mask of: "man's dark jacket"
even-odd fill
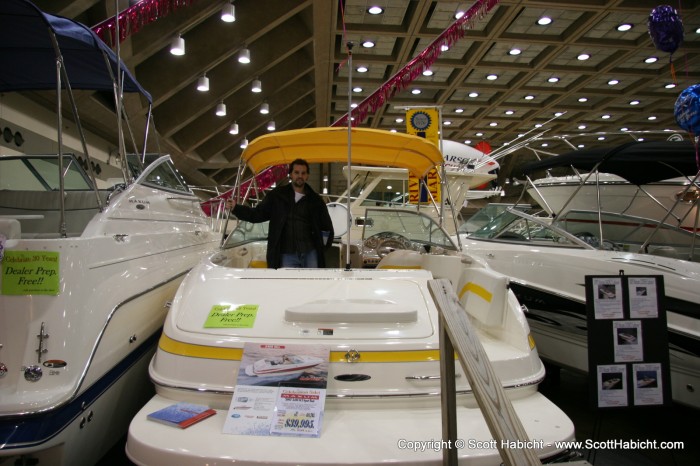
[[[281,250],[282,234],[287,218],[295,203],[294,187],[290,183],[285,185],[277,187],[268,193],[262,201],[254,208],[237,204],[232,211],[237,218],[253,223],[259,223],[270,220],[266,260],[268,268],[279,268],[281,264]],[[312,213],[310,217],[312,240],[317,253],[319,267],[325,267],[324,247],[331,244],[333,239],[333,226],[326,206],[322,199],[307,183],[304,190],[306,198],[302,201],[312,203],[309,207]],[[323,243],[322,231],[329,232],[327,244]]]

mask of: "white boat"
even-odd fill
[[[566,453],[554,443],[574,438],[573,425],[566,415],[536,390],[545,373],[520,306],[508,286],[508,279],[486,267],[482,261],[461,255],[447,233],[429,217],[414,211],[369,206],[362,215],[373,228],[365,230],[364,243],[379,249],[384,241],[400,241],[411,249],[387,254],[375,269],[255,269],[254,259],[265,245],[265,230],[241,222],[222,249],[201,262],[184,280],[168,314],[158,348],[149,368],[156,393],[131,422],[126,449],[129,459],[139,465],[186,465],[238,462],[245,464],[441,464],[441,448],[414,448],[415,441],[432,439],[440,445],[441,429],[438,306],[428,287],[433,278],[450,279],[499,380],[507,395],[539,457],[547,460]],[[250,403],[250,398],[234,395],[246,343],[272,346],[289,345],[328,345],[327,386],[319,438],[237,435],[223,432],[232,403]],[[345,159],[347,152],[347,128],[321,128],[274,133],[252,141],[241,156],[256,173],[267,165],[286,163],[301,155],[311,163]],[[400,166],[420,176],[442,159],[438,150],[429,142],[414,136],[357,128],[352,129],[353,161]],[[464,372],[458,367],[456,419],[459,436],[474,443],[458,451],[459,464],[499,464],[502,460]],[[185,400],[215,408],[218,414],[184,431],[148,421],[147,414],[176,402]],[[245,304],[258,310],[254,322],[234,327],[203,328],[203,323],[214,310]]]
[[[288,375],[300,373],[312,368],[323,362],[322,358],[306,355],[302,355],[286,354],[280,357],[264,358],[256,361],[245,368],[245,373],[250,376],[259,376],[257,377]]]
[[[670,356],[672,395],[674,401],[695,407],[700,407],[700,266],[693,248],[696,235],[682,229],[663,226],[648,219],[602,213],[601,229],[593,222],[600,214],[596,212],[571,212],[553,222],[551,218],[534,216],[517,209],[508,209],[479,230],[461,237],[465,252],[484,259],[491,268],[510,277],[510,285],[516,296],[528,309],[527,317],[542,358],[560,365],[588,372],[588,354],[585,279],[586,275],[663,275]],[[590,232],[581,231],[585,223]],[[605,239],[600,242],[600,231]]]
[[[546,176],[529,181],[527,193],[552,216],[559,216],[571,210],[598,210],[648,218],[678,226],[691,231],[697,230],[696,220],[700,193],[700,187],[694,178],[698,171],[695,161],[695,149],[691,141],[655,141],[651,142],[633,142],[614,147],[599,147],[581,150],[545,159],[522,167],[525,174],[562,167],[568,167],[581,172],[574,175],[560,176]]]
[[[97,189],[74,155],[0,156],[0,255],[2,262],[0,308],[0,464],[92,465],[125,433],[131,417],[152,393],[147,384],[147,364],[154,351],[169,304],[186,273],[208,252],[217,247],[219,236],[214,234],[195,197],[178,174],[167,155],[144,166],[134,158],[129,166],[142,170],[131,179],[107,190]],[[92,85],[111,90],[112,81],[96,72],[109,63],[117,70],[116,56],[82,25],[41,13],[29,2],[10,0],[0,3],[0,43],[9,44],[5,37],[19,26],[29,38],[32,25],[40,28],[35,43],[22,42],[33,49],[33,60],[41,55],[42,46],[54,51],[48,32],[56,33],[59,47],[67,40],[80,38],[62,54],[66,65],[71,64],[65,77],[76,78],[81,63],[92,68],[94,83],[73,79],[85,87]],[[126,73],[126,90],[136,85]],[[49,59],[48,67],[56,69],[56,59]],[[8,84],[4,73],[0,72],[2,85]]]

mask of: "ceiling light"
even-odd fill
[[[625,127],[621,128],[620,127],[620,131],[625,132],[629,131],[629,128]]]
[[[641,102],[637,100],[633,100],[629,102],[629,104],[635,106],[633,105],[637,105]]]
[[[209,91],[209,78],[204,74],[198,79],[197,86],[197,90],[201,92],[205,92]]]
[[[580,130],[582,130],[586,129],[586,125],[579,125],[578,128]]]
[[[275,121],[274,120],[270,120],[267,125],[267,130],[270,131],[275,131],[276,127]]]
[[[269,114],[270,108],[269,110],[269,105],[267,102],[263,102],[260,107],[260,110],[259,110],[261,114]]]
[[[227,112],[226,111],[226,105],[222,102],[220,102],[217,106],[215,112],[217,116],[225,116]]]
[[[603,119],[610,119],[611,117],[612,116],[608,114],[604,114],[600,117]]]
[[[362,43],[362,47],[367,48],[372,48],[376,46],[375,42],[371,40],[364,40]]]
[[[658,118],[655,116],[650,116],[649,115],[648,120],[655,120]]]
[[[456,108],[455,111],[455,113],[463,113],[464,111],[464,109],[460,107],[461,108]]]
[[[392,188],[392,186],[391,185],[387,185],[386,188],[387,190],[391,190]]]
[[[533,95],[527,95],[523,98],[526,100],[532,100],[536,97]]]
[[[447,44],[443,44],[440,46],[440,50],[443,52],[447,51],[449,50],[449,46]]]
[[[616,79],[612,79],[608,81],[607,84],[611,86],[619,84],[620,81]]]
[[[248,142],[247,137],[244,137],[242,141],[241,142],[240,146],[243,150],[244,149],[248,146]]]
[[[522,52],[521,50],[517,48],[514,48],[509,50],[508,54],[514,56],[521,54]]]
[[[583,103],[588,101],[588,98],[584,97],[580,97],[577,101]]]
[[[354,87],[353,90],[353,92],[359,93],[363,91],[363,88],[359,87]]]
[[[464,143],[467,144],[471,144],[472,141],[470,140],[465,140]]]
[[[356,108],[358,105],[357,103],[353,103],[349,106],[352,108]]]
[[[488,80],[492,80],[490,81],[496,80],[498,79],[498,75],[494,74],[490,74],[486,76],[487,81]]]
[[[368,68],[365,66],[358,66],[356,69],[356,71],[360,73],[364,73],[368,71]]]
[[[400,118],[396,118],[395,121],[397,123],[403,123],[404,121],[404,119],[399,117]]]
[[[255,79],[254,81],[253,79],[251,90],[254,93],[260,93],[262,90],[262,85],[260,80],[259,79]]]
[[[547,143],[543,143],[542,142],[541,147],[547,147],[550,145]]]
[[[477,132],[475,135],[478,137],[482,137],[483,135],[483,133],[481,132]]]
[[[537,24],[543,26],[548,25],[552,23],[552,19],[550,17],[544,16],[542,17],[541,17],[537,20]]]
[[[476,92],[470,92],[468,95],[468,97],[473,98],[475,98],[479,96],[480,95]]]
[[[658,58],[654,56],[652,56],[645,59],[644,62],[645,63],[649,64],[654,63],[658,60]]]
[[[583,144],[578,144],[577,147],[578,148],[580,149],[585,147],[585,145]]]
[[[170,53],[177,56],[185,55],[185,42],[183,37],[179,35],[179,36],[173,39],[171,43]]]
[[[421,94],[422,91],[419,89],[414,89],[410,92],[415,95]]]
[[[559,117],[563,115],[565,113],[561,112],[555,112],[554,115],[555,117]]]
[[[589,59],[590,58],[590,54],[584,53],[577,55],[577,59],[580,61],[584,61]]]
[[[376,15],[382,14],[384,11],[382,7],[378,6],[372,6],[367,9],[369,14]]]
[[[459,19],[464,16],[465,12],[461,10],[458,10],[454,15],[454,19]]]
[[[664,86],[667,89],[671,89],[676,87],[676,83],[669,83]]]
[[[560,78],[555,76],[551,76],[553,77],[548,78],[548,82],[551,83],[555,83],[559,82]]]
[[[535,128],[539,128],[543,126],[542,125],[541,123],[538,123],[534,125]]]
[[[498,125],[498,123],[496,122],[492,122],[488,124],[490,125],[488,126],[494,127]]]
[[[221,13],[221,20],[228,23],[235,22],[236,18],[235,17],[235,8],[233,4],[234,3],[230,3],[223,6]]]
[[[442,123],[446,126],[448,126],[452,124],[453,123],[449,120],[446,120]]]
[[[622,23],[616,27],[617,31],[623,32],[631,30],[633,26],[633,24],[629,23]]]
[[[233,135],[237,135],[239,132],[239,127],[236,121],[230,126],[229,131],[229,133]]]
[[[512,110],[506,110],[504,113],[507,115],[513,115],[514,113],[514,111]]]
[[[429,69],[425,69],[422,74],[425,76],[431,76],[435,73],[431,70]]]
[[[248,48],[244,47],[239,51],[238,60],[241,63],[246,64],[250,63],[251,59],[250,58],[250,51]]]
[[[605,136],[599,136],[597,139],[601,141],[606,139]]]

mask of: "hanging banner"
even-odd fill
[[[439,114],[437,108],[420,108],[418,109],[407,109],[406,114],[406,121],[407,133],[427,139],[439,147]],[[418,179],[413,175],[409,173],[409,203],[415,204],[420,203],[427,203],[431,202],[430,194],[437,204],[441,202],[440,189],[440,182],[439,175],[434,167],[425,177],[428,188],[420,184]]]

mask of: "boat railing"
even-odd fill
[[[457,415],[454,353],[458,354],[460,363],[471,387],[478,405],[484,417],[505,465],[539,465],[541,462],[532,448],[524,448],[531,443],[526,432],[499,380],[475,331],[462,307],[449,279],[444,278],[429,280],[429,289],[437,305],[440,317],[439,322],[441,382],[442,428],[442,441],[447,445],[453,445],[458,441],[457,428]],[[443,448],[443,464],[455,466],[458,462],[458,448]],[[524,447],[506,448],[503,445],[515,443]]]

